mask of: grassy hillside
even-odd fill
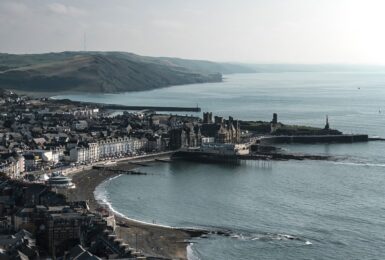
[[[25,92],[47,92],[51,93],[68,92],[99,92],[106,93],[147,90],[174,85],[209,82],[217,82],[222,80],[222,73],[253,72],[249,68],[237,65],[195,60],[188,60],[173,58],[160,58],[141,56],[130,53],[116,52],[63,52],[61,53],[33,54],[27,55],[0,54],[0,87]]]

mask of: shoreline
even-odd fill
[[[227,76],[233,74],[252,74],[258,72],[237,72],[233,73],[221,73],[222,78],[219,80],[200,82],[184,83],[172,85],[161,86],[145,89],[139,89],[120,91],[102,92],[96,92],[96,94],[104,95],[105,94],[118,94],[116,95],[128,93],[146,92],[150,92],[156,90],[173,87],[188,86],[190,85],[216,83],[221,83],[225,81],[224,79],[228,79],[223,75]],[[89,91],[75,90],[48,91],[37,91],[39,92],[7,88],[10,90],[21,95],[27,95],[33,97],[40,97],[49,98],[55,100],[55,97],[59,96],[68,95],[80,95],[89,94]],[[76,101],[75,99],[70,101]]]
[[[132,247],[137,249],[147,256],[157,257],[161,259],[187,259],[187,248],[192,238],[201,235],[201,231],[186,230],[142,222],[138,220],[131,219],[117,212],[112,211],[116,221],[116,235]],[[72,174],[71,173],[72,181],[77,186],[73,189],[69,189],[64,191],[68,201],[87,201],[91,212],[95,212],[97,208],[108,206],[97,200],[94,193],[96,188],[102,183],[120,175],[119,173],[97,169],[91,169]],[[119,165],[123,165],[130,171],[138,166],[135,166],[128,161],[119,163]],[[111,212],[111,207],[107,209]]]

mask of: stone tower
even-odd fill
[[[329,130],[330,128],[328,119],[328,115],[326,115],[326,123],[324,128],[325,130]]]
[[[207,113],[203,113],[203,123],[206,124],[211,124],[213,123],[212,116],[212,112],[205,112]]]
[[[270,123],[270,133],[274,133],[279,127],[278,122],[278,117],[277,113],[273,113],[273,118],[271,122]]]
[[[275,125],[278,123],[278,118],[277,113],[273,113],[273,118],[271,123]]]

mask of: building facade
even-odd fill
[[[75,147],[70,150],[70,161],[79,163],[90,162],[95,162],[103,158],[106,158],[118,156],[131,155],[144,150],[151,149],[155,149],[155,144],[148,145],[148,140],[145,138],[140,139],[136,138],[124,137],[120,137],[118,138],[110,138],[98,141],[99,142],[89,143],[84,146],[79,146]]]
[[[9,154],[5,154],[1,155],[0,162],[0,172],[2,172],[6,174],[12,178],[16,178],[20,176],[20,174],[24,172],[25,170],[25,161],[24,157],[16,153],[13,153]]]

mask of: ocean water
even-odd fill
[[[57,98],[68,98],[74,100],[131,105],[188,106],[194,107],[199,106],[204,111],[211,111],[216,115],[227,117],[232,116],[236,118],[247,120],[261,120],[270,121],[274,112],[278,113],[278,118],[282,123],[301,124],[324,127],[325,117],[329,116],[331,126],[347,132],[363,132],[378,135],[384,133],[385,117],[385,68],[384,71],[370,72],[371,71],[355,72],[293,72],[242,74],[225,75],[224,82],[218,83],[196,84],[177,86],[142,92],[134,92],[114,94],[97,94],[67,95],[57,96]]]
[[[336,162],[322,161],[276,161],[269,163],[248,162],[237,166],[202,164],[184,162],[158,163],[138,169],[150,174],[143,176],[120,176],[104,183],[96,190],[97,197],[106,201],[117,211],[128,217],[151,223],[180,227],[195,227],[226,231],[228,236],[217,235],[196,239],[188,251],[191,259],[385,259],[385,141],[350,144],[283,145],[282,148],[295,152],[335,155],[342,159]],[[126,104],[167,105],[201,106],[204,111],[211,111],[215,114],[243,119],[270,120],[274,112],[278,113],[279,121],[285,123],[323,126],[327,114],[332,127],[348,132],[385,136],[385,72],[356,71],[352,72],[303,72],[240,74],[227,76],[224,83],[203,84],[180,86],[145,92],[129,93],[117,95],[73,95],[64,97],[79,100]]]

